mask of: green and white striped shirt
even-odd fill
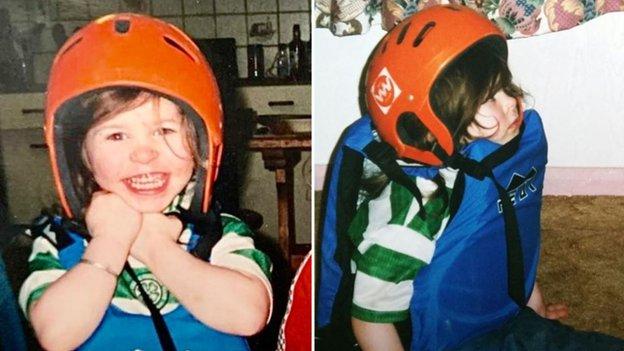
[[[223,229],[223,235],[213,248],[211,253],[210,264],[227,268],[258,277],[264,284],[271,297],[272,291],[269,280],[272,266],[268,256],[254,247],[253,234],[246,224],[236,217],[222,213],[221,218]],[[40,297],[48,286],[58,279],[67,271],[60,263],[56,237],[56,233],[52,231],[49,224],[43,231],[46,236],[40,236],[34,239],[32,250],[29,260],[29,266],[30,274],[21,287],[19,297],[20,306],[28,317],[29,306]],[[155,305],[165,314],[174,310],[180,303],[169,291],[149,270],[144,264],[130,256],[128,261]],[[140,294],[137,285],[126,271],[122,271],[118,279],[116,289],[111,303],[126,313],[150,315],[149,311],[139,298]],[[188,252],[188,245],[191,238],[191,230],[188,226],[182,232],[178,240],[179,245]],[[89,244],[83,239],[84,248]]]
[[[449,218],[448,202],[444,201],[443,196],[434,196],[437,186],[434,181],[418,177],[414,179],[423,196],[423,202],[426,212],[426,222],[417,215],[420,208],[418,203],[411,193],[398,183],[390,182],[376,198],[364,200],[359,206],[349,228],[349,235],[356,249],[352,259],[355,275],[353,299],[351,311],[353,317],[365,321],[379,323],[390,323],[407,319],[409,312],[409,303],[413,293],[413,280],[421,268],[431,262],[435,247],[435,243],[445,228]],[[456,169],[440,169],[440,174],[444,180],[446,194],[450,197],[457,173]]]

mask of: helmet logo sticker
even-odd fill
[[[385,66],[379,74],[372,85],[371,89],[371,93],[376,103],[382,112],[386,115],[391,106],[401,93],[401,90],[390,74],[387,68]]]

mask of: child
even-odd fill
[[[266,255],[254,248],[250,230],[238,218],[218,213],[210,199],[220,160],[222,112],[217,85],[212,72],[199,50],[187,36],[170,24],[141,15],[119,14],[100,18],[76,33],[60,50],[53,63],[47,92],[45,128],[56,185],[66,217],[50,216],[40,218],[30,231],[35,238],[29,264],[32,272],[21,288],[20,305],[28,317],[42,346],[47,349],[103,349],[112,346],[116,349],[249,350],[243,336],[255,334],[265,325],[271,311],[271,291],[268,279],[270,263]]]
[[[350,320],[339,306],[350,304],[352,328],[362,350],[403,350],[403,345],[393,324],[411,319],[412,340],[403,342],[415,350],[436,350],[456,347],[464,341],[502,326],[526,304],[546,317],[557,318],[567,315],[567,307],[560,305],[545,308],[535,280],[539,251],[539,218],[543,177],[546,160],[546,142],[539,117],[535,111],[522,111],[522,90],[512,83],[507,63],[507,49],[504,37],[494,24],[467,8],[456,6],[442,6],[420,11],[389,32],[376,48],[369,62],[365,91],[370,116],[358,120],[347,129],[334,160],[323,232],[321,272],[317,314],[318,336],[338,342],[347,340],[344,327]],[[361,184],[352,181],[359,174],[363,175]],[[400,168],[396,160],[407,161]]]

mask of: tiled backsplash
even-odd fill
[[[8,8],[14,39],[26,48],[23,55],[27,65],[32,65],[31,70],[35,85],[43,86],[46,82],[50,65],[57,49],[52,33],[53,26],[60,23],[68,35],[91,20],[106,14],[123,11],[145,13],[162,19],[178,26],[194,38],[235,38],[237,47],[237,58],[240,77],[247,77],[247,58],[246,45],[251,44],[264,44],[265,68],[269,69],[277,51],[277,43],[288,43],[292,38],[292,26],[300,23],[302,40],[310,41],[310,11],[311,1],[307,0],[0,0],[0,8]],[[255,22],[266,28],[270,26],[272,34],[251,37],[250,32]]]

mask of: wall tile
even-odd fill
[[[243,78],[247,77],[247,51],[246,47],[238,47],[236,51],[237,55],[237,62],[239,74],[239,77]]]
[[[182,15],[182,5],[181,0],[157,0],[152,2],[152,14],[155,16]]]
[[[301,39],[304,41],[310,41],[309,19],[309,13],[301,13],[290,13],[280,14],[280,35],[279,40],[284,43],[289,43],[292,39],[292,32],[294,24],[300,24]]]
[[[30,33],[32,33],[35,29],[36,24],[32,22],[26,21],[21,21],[17,22],[12,20],[10,24],[11,25],[12,35],[13,38],[18,41],[26,40]]]
[[[184,30],[184,22],[183,17],[161,17],[160,19],[167,22],[172,24],[179,28],[179,29]]]
[[[249,44],[278,45],[277,18],[277,14],[262,14],[260,15],[251,15],[247,17],[247,31]],[[253,37],[249,36],[251,28],[254,23],[266,23],[267,21],[271,23],[274,32],[269,36],[255,36]]]
[[[38,17],[34,21],[48,22],[51,17],[53,8],[51,0],[40,0],[37,4],[33,4],[30,6],[31,10],[30,15],[32,19],[32,16]],[[54,10],[55,16],[56,14],[56,10]]]
[[[146,14],[152,14],[152,9],[149,0],[142,0],[124,1],[122,0],[120,4],[121,10],[123,12],[141,13]],[[157,0],[159,1],[154,1],[154,3],[161,3],[161,0]],[[172,13],[175,14],[180,14],[178,13]]]
[[[115,0],[109,1],[93,0],[89,0],[89,11],[92,18],[98,18],[108,14],[120,12],[120,6],[119,1]]]
[[[279,8],[280,12],[285,11],[309,11],[310,9],[310,1],[308,0],[278,0],[279,2]]]
[[[46,9],[46,15],[47,19],[52,21],[57,20],[58,20],[58,0],[47,0]]]
[[[247,10],[249,13],[262,12],[277,12],[277,0],[247,0]]]
[[[34,80],[36,84],[45,84],[47,83],[50,67],[56,53],[42,53],[40,54],[35,54],[34,59]]]
[[[82,19],[89,20],[87,1],[85,0],[59,0],[58,5],[58,13],[59,19],[64,20],[71,20]]]
[[[89,23],[89,21],[63,21],[62,23],[66,30],[67,35],[70,36],[74,34],[75,32]]]
[[[49,23],[43,31],[40,39],[39,46],[36,51],[39,52],[55,52],[59,48],[56,43],[52,35],[52,27],[57,23]],[[65,32],[68,37],[71,35],[71,31],[68,31],[66,27]],[[65,27],[61,22],[61,24],[65,29]]]
[[[11,1],[5,4],[7,5],[2,4],[0,7],[3,7],[7,9],[9,14],[9,18],[10,22],[21,22],[30,20],[32,11],[31,6],[27,6],[27,3],[22,1]]]
[[[184,14],[210,14],[214,13],[213,0],[184,0]]]
[[[185,30],[187,34],[194,38],[213,38],[216,36],[215,29],[215,22],[213,16],[194,16],[190,17],[186,16],[185,19]]]
[[[27,32],[38,23],[46,24],[39,38],[33,38],[34,66],[35,83],[42,84],[46,83],[50,64],[57,50],[57,46],[51,34],[52,25],[59,22],[65,27],[67,36],[71,36],[76,28],[84,26],[90,20],[111,13],[129,10],[135,2],[144,2],[145,12],[150,13],[181,28],[194,37],[202,38],[229,37],[235,38],[237,45],[237,60],[240,77],[247,77],[247,52],[246,47],[248,43],[264,45],[265,69],[269,69],[273,61],[279,42],[286,43],[292,39],[292,26],[295,22],[300,24],[303,40],[309,40],[309,4],[303,0],[117,0],[4,0],[2,7],[6,6],[10,10],[11,22],[16,31]],[[253,23],[266,22],[267,18],[272,22],[274,30],[279,31],[269,38],[256,37],[247,37]],[[280,22],[278,27],[278,6],[282,12],[279,16]],[[223,14],[215,17],[210,16],[215,13]]]
[[[247,45],[247,36],[245,20],[245,15],[230,15],[226,16],[216,16],[216,33],[219,38],[231,37],[235,38],[237,46],[242,46]]]
[[[65,30],[66,37],[70,37],[77,29],[82,27],[89,23],[88,21],[65,21],[63,22],[53,22],[47,23],[40,36],[37,47],[35,47],[34,51],[39,53],[50,52],[56,52],[59,48],[52,34],[53,28],[56,24],[62,25]]]
[[[215,3],[216,9],[216,13],[220,14],[229,13],[245,13],[245,0],[216,0]]]

